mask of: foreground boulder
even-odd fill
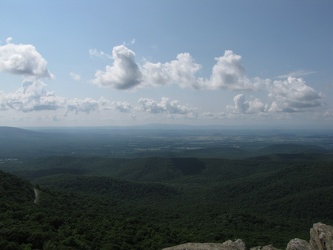
[[[333,250],[333,227],[322,223],[316,223],[310,230],[310,241],[308,242],[304,240],[298,238],[290,240],[287,246],[286,250]],[[235,241],[230,240],[223,243],[188,243],[166,248],[162,250],[245,250],[247,249],[244,242],[239,239]],[[259,246],[251,248],[250,250],[279,250],[271,245],[265,246]]]
[[[162,249],[165,250],[246,250],[246,248],[245,243],[241,240],[237,240],[233,242],[233,241],[230,240],[223,243],[189,243],[183,244],[176,246]]]
[[[265,246],[259,246],[251,248],[249,249],[252,250],[280,250],[276,248],[271,245],[267,245]]]
[[[301,239],[296,238],[291,240],[290,240],[288,244],[286,249],[289,250],[310,250],[312,249],[310,243],[306,241]]]
[[[329,225],[326,225],[322,223],[317,223],[315,224],[314,224],[310,231],[310,241],[311,249],[318,250],[333,250],[333,227]]]

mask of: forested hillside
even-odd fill
[[[293,237],[305,238],[312,224],[319,221],[332,224],[333,194],[333,162],[329,154],[324,157],[320,154],[287,154],[245,159],[163,158],[158,157],[130,159],[99,157],[82,157],[74,156],[41,158],[28,160],[20,163],[2,163],[2,168],[31,182],[30,183],[11,174],[1,172],[1,249],[158,249],[187,242],[222,242],[229,239],[242,238],[250,246],[270,244],[283,247]],[[33,185],[41,190],[38,204],[34,203]]]

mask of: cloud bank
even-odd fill
[[[58,96],[54,93],[46,90],[47,85],[41,81],[34,81],[32,82],[24,81],[19,89],[12,93],[5,94],[7,93],[0,92],[0,110],[13,110],[23,112],[25,113],[37,111],[52,111],[61,110],[67,114],[70,112],[74,112],[75,114],[82,113],[89,113],[101,110],[114,110],[123,113],[128,113],[132,111],[132,106],[126,102],[112,102],[102,97],[97,100],[91,98],[77,99],[79,98],[68,99]]]
[[[247,76],[245,68],[242,62],[242,57],[230,50],[226,50],[223,56],[215,57],[216,63],[213,67],[209,78],[205,78],[198,76],[203,65],[198,64],[189,53],[182,53],[177,55],[176,59],[163,63],[159,62],[155,63],[146,61],[141,65],[137,64],[135,58],[135,53],[123,45],[113,48],[112,55],[113,63],[111,66],[107,66],[105,71],[98,70],[95,75],[94,83],[100,86],[107,87],[112,87],[118,89],[127,89],[143,87],[157,87],[174,85],[184,88],[215,90],[221,89],[231,91],[267,91],[268,96],[271,100],[271,104],[265,104],[257,98],[246,100],[244,94],[239,94],[234,97],[234,106],[226,106],[227,110],[235,114],[249,114],[271,112],[303,112],[313,108],[322,106],[323,102],[322,95],[306,84],[302,78],[297,78],[288,76],[287,79],[274,81],[269,79],[262,79],[258,77],[250,78]],[[140,104],[143,110],[153,113],[161,113],[168,109],[162,106],[162,102],[158,103],[150,99],[141,99]],[[303,71],[294,73],[294,75],[305,74]]]
[[[26,112],[46,110],[56,110],[64,106],[66,102],[64,98],[57,97],[54,92],[50,92],[45,89],[46,84],[41,81],[37,81],[33,82],[24,81],[19,89],[15,92],[7,94],[2,93],[0,96],[0,106],[6,109],[12,109],[18,111]]]
[[[275,113],[279,112],[288,113],[299,113],[309,111],[315,108],[322,107],[324,104],[323,98],[321,93],[308,86],[305,81],[301,78],[288,77],[288,79],[274,81],[267,84],[268,97],[270,98],[271,104],[263,103],[260,99],[252,97],[247,101],[244,94],[239,94],[234,97],[234,106],[229,105],[226,107],[229,112],[235,114],[252,114]]]
[[[213,67],[209,78],[198,77],[203,65],[197,64],[189,53],[184,53],[178,54],[175,60],[163,63],[160,62],[154,63],[146,61],[141,65],[137,64],[135,60],[135,53],[123,45],[113,48],[112,57],[114,61],[111,66],[107,66],[105,71],[97,71],[95,75],[94,83],[100,86],[111,87],[118,89],[128,89],[140,87],[157,87],[174,85],[184,88],[204,89],[213,90],[221,89],[231,91],[267,91],[268,96],[271,100],[271,104],[265,104],[256,98],[246,101],[244,94],[239,94],[234,97],[234,106],[227,106],[227,109],[234,114],[246,114],[263,112],[303,112],[313,108],[319,107],[323,105],[322,95],[306,84],[302,78],[298,78],[287,75],[287,79],[274,81],[269,79],[262,79],[258,77],[250,78],[247,76],[245,68],[242,62],[242,57],[230,50],[226,50],[223,56],[215,57],[216,63]],[[152,113],[159,113],[164,110],[158,103],[150,100],[142,99],[141,102],[143,109]],[[306,75],[314,72],[303,72],[298,71],[292,75]]]
[[[146,112],[154,114],[162,113],[177,114],[187,114],[192,113],[196,111],[196,109],[191,107],[188,105],[181,105],[178,100],[170,100],[169,98],[163,97],[160,102],[158,102],[152,99],[146,98],[140,98],[138,102],[139,102],[140,106],[140,110]]]
[[[203,112],[201,116],[206,118],[225,119],[229,116],[258,115],[266,115],[280,113],[303,113],[324,106],[323,95],[307,84],[304,79],[290,76],[291,75],[304,75],[312,73],[300,72],[286,75],[286,79],[273,80],[256,77],[252,78],[248,77],[241,56],[227,49],[222,56],[215,58],[216,62],[207,78],[199,76],[202,66],[196,62],[189,53],[181,53],[173,60],[164,63],[144,61],[141,65],[136,62],[135,53],[124,45],[113,47],[112,56],[98,50],[89,50],[90,56],[112,59],[111,65],[107,65],[104,70],[97,70],[92,83],[102,87],[109,87],[120,90],[149,87],[178,86],[182,88],[190,88],[200,90],[212,90],[233,91],[237,93],[233,99],[233,104],[223,107],[224,111],[216,113],[210,112]],[[23,76],[24,80],[21,86],[14,92],[6,94],[0,91],[0,111],[13,110],[25,113],[43,111],[62,111],[66,114],[90,113],[105,110],[116,111],[122,113],[130,113],[135,118],[134,112],[141,112],[153,115],[161,114],[188,117],[198,117],[198,109],[169,98],[165,97],[158,101],[150,98],[140,98],[136,107],[125,101],[112,101],[102,97],[98,99],[88,98],[80,99],[76,98],[68,99],[58,96],[53,92],[47,90],[47,86],[42,80],[46,78],[52,78],[52,74],[48,70],[46,61],[32,44],[12,44],[12,38],[8,38],[5,45],[0,46],[0,71],[16,75]],[[70,72],[72,79],[77,81],[81,79],[78,73]],[[261,99],[255,97],[255,91],[261,91]],[[332,118],[332,111],[324,113],[325,117]],[[248,99],[243,92],[249,93],[251,90],[251,95]]]
[[[118,89],[130,89],[136,87],[155,87],[171,85],[176,85],[185,88],[205,89],[246,90],[254,90],[259,88],[264,81],[259,78],[250,79],[246,75],[241,56],[236,54],[230,50],[226,50],[223,56],[215,58],[217,62],[213,67],[210,78],[206,79],[198,75],[203,66],[198,64],[189,53],[182,53],[178,54],[175,60],[163,63],[159,62],[155,63],[147,61],[140,65],[135,61],[135,53],[123,45],[113,47],[112,55],[113,65],[107,65],[105,71],[99,70],[95,73],[95,77],[92,81],[94,84],[105,87],[112,87]]]

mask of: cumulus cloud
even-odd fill
[[[81,99],[77,98],[69,99],[57,96],[55,92],[51,92],[46,89],[47,85],[39,80],[31,82],[25,80],[17,91],[7,94],[0,91],[0,111],[11,110],[27,113],[27,112],[42,111],[51,111],[62,110],[67,114],[70,112],[75,112],[75,114],[82,113],[88,113],[101,110],[114,110],[122,113],[131,112],[132,108],[130,104],[126,102],[112,102],[102,97],[97,100],[90,98]]]
[[[270,111],[279,112],[285,112],[289,113],[296,112],[301,112],[306,111],[313,108],[319,107],[323,105],[323,101],[322,94],[318,92],[306,84],[306,82],[301,78],[288,77],[288,79],[275,81],[272,84],[268,85],[269,97],[273,98],[273,102],[270,108]]]
[[[68,101],[66,106],[67,108],[67,113],[71,111],[73,111],[77,114],[80,112],[88,113],[101,110],[115,110],[122,113],[129,113],[132,111],[132,107],[129,103],[125,102],[113,101],[112,102],[102,97],[101,98],[97,100],[90,98],[81,99],[75,98]]]
[[[81,76],[79,74],[72,72],[71,71],[70,76],[73,80],[77,81],[81,80]]]
[[[242,59],[240,55],[235,54],[232,50],[226,50],[223,56],[215,58],[217,62],[213,67],[212,73],[209,81],[205,82],[206,87],[213,89],[217,89],[222,88],[220,89],[237,90],[253,90],[259,87],[260,83],[260,79],[256,78],[252,81],[246,76],[245,69],[242,63]]]
[[[53,77],[47,68],[47,62],[40,54],[33,45],[27,44],[15,44],[11,43],[12,38],[7,38],[7,44],[0,46],[0,71],[6,72],[19,75],[23,75],[27,79],[45,78],[49,78]]]
[[[169,98],[163,97],[160,102],[158,102],[152,99],[146,98],[140,98],[139,101],[138,101],[141,107],[141,111],[142,111],[155,114],[161,113],[178,114],[188,114],[193,113],[197,110],[187,105],[182,105],[176,100],[170,100]]]
[[[126,102],[112,102],[111,105],[112,108],[120,112],[124,113],[128,113],[132,111],[132,107],[130,103]]]
[[[202,65],[198,64],[189,53],[181,53],[177,55],[176,59],[163,63],[159,62],[155,63],[146,61],[141,65],[137,64],[135,60],[135,53],[123,45],[113,47],[112,57],[114,61],[111,66],[107,65],[105,71],[98,70],[95,75],[95,79],[92,82],[100,86],[111,86],[117,89],[127,89],[140,86],[147,87],[152,87],[171,85],[176,85],[184,88],[188,87],[198,89],[204,89],[249,90],[255,90],[263,86],[264,80],[257,77],[251,80],[247,76],[243,65],[241,56],[236,54],[230,50],[225,51],[224,55],[216,58],[216,63],[213,67],[210,78],[204,78],[197,75],[202,68]],[[96,55],[102,55],[96,50],[89,53]]]
[[[143,72],[145,79],[145,85],[155,86],[168,85],[174,84],[183,87],[199,87],[201,80],[200,78],[196,78],[195,74],[201,69],[201,65],[197,64],[194,60],[189,53],[182,53],[178,54],[176,59],[169,62],[163,63],[156,63],[146,62],[143,66]]]
[[[246,100],[244,94],[238,94],[233,98],[234,104],[234,106],[227,106],[227,111],[228,109],[231,113],[238,114],[249,114],[262,113],[267,111],[268,109],[268,105],[263,103],[257,98],[252,97],[250,100]]]
[[[112,56],[114,61],[112,66],[106,66],[105,71],[98,70],[95,74],[95,78],[92,82],[98,85],[107,87],[111,86],[117,89],[126,89],[131,88],[137,85],[141,82],[141,72],[138,65],[135,61],[135,53],[123,45],[113,47]]]
[[[56,96],[54,92],[50,92],[45,89],[46,84],[40,81],[30,82],[24,81],[19,89],[15,92],[7,94],[2,93],[1,98],[1,106],[6,109],[12,109],[18,111],[26,112],[46,110],[56,110],[61,107],[66,103],[65,99],[60,97]]]
[[[74,98],[74,99],[69,100],[66,106],[68,111],[74,111],[76,114],[80,112],[91,113],[89,112],[95,111],[99,109],[104,106],[106,106],[108,102],[104,100],[104,98],[99,99],[101,100],[95,100],[91,98],[87,98],[83,99]]]

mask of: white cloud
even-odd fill
[[[74,111],[76,114],[80,112],[90,113],[90,112],[98,110],[101,106],[105,105],[105,103],[103,99],[99,100],[95,100],[91,98],[87,98],[83,99],[74,98],[74,99],[69,100],[66,106],[67,106],[68,111]]]
[[[11,43],[12,38],[7,38],[6,40],[7,44],[0,46],[0,71],[6,72],[19,75],[24,75],[25,79],[48,78],[52,77],[51,73],[47,70],[47,63],[45,59],[39,54],[34,46],[29,44],[15,44]]]
[[[196,109],[191,107],[187,105],[182,105],[176,100],[170,100],[169,98],[163,97],[160,102],[158,102],[152,99],[146,98],[141,98],[139,99],[139,103],[141,106],[141,111],[145,111],[146,112],[155,114],[162,113],[176,114],[180,114],[184,115],[185,114],[196,113]]]
[[[323,104],[322,94],[318,92],[306,84],[306,82],[301,78],[288,77],[288,79],[275,81],[271,84],[268,85],[269,97],[273,98],[273,102],[270,108],[270,111],[279,112],[289,112],[287,113],[308,111],[310,109],[322,106]]]
[[[56,110],[62,107],[66,103],[65,98],[57,97],[54,92],[50,92],[45,89],[46,84],[40,81],[30,82],[25,81],[19,89],[15,92],[7,94],[2,94],[1,99],[1,106],[7,109],[12,109],[18,111],[26,112],[46,110]]]
[[[148,86],[175,85],[183,87],[191,87],[197,89],[209,89],[213,90],[217,89],[236,90],[255,90],[263,86],[265,81],[257,77],[251,80],[246,76],[245,69],[242,64],[241,56],[234,54],[230,49],[224,52],[224,56],[216,58],[217,62],[213,67],[211,75],[209,79],[205,79],[196,75],[201,70],[202,66],[196,63],[195,61],[189,53],[183,53],[178,55],[176,60],[164,63],[155,63],[147,62],[143,65],[142,69],[144,77],[144,84]]]
[[[239,90],[252,90],[257,89],[260,85],[261,80],[257,77],[253,82],[246,76],[245,69],[242,63],[242,59],[240,55],[235,54],[232,50],[226,50],[223,56],[215,58],[217,62],[213,67],[212,73],[209,81],[205,81],[205,87],[212,89],[216,89]]]
[[[124,45],[120,45],[113,48],[112,55],[114,61],[112,66],[106,66],[105,71],[98,70],[95,74],[95,78],[92,82],[98,85],[107,87],[111,86],[117,89],[125,89],[132,88],[137,85],[141,82],[141,73],[138,66],[135,61],[135,56],[134,52],[130,50],[126,47]]]
[[[80,81],[81,80],[81,76],[79,74],[72,72],[71,71],[70,75],[72,79],[76,81]]]
[[[216,113],[210,112],[205,112],[201,114],[203,115],[202,116],[206,118],[217,119],[222,119],[226,117],[226,114],[223,112]]]
[[[111,105],[112,108],[120,112],[124,113],[128,113],[132,111],[132,107],[130,103],[126,102],[112,102]]]
[[[102,51],[100,51],[96,49],[91,49],[89,50],[89,54],[92,58],[93,57],[103,58],[112,59],[112,55],[110,55]]]
[[[169,85],[174,84],[183,87],[199,87],[200,79],[196,78],[195,74],[201,69],[201,65],[197,64],[194,60],[189,53],[182,53],[177,55],[177,59],[169,62],[164,63],[156,63],[146,62],[143,66],[143,72],[145,84],[149,86],[154,86]]]
[[[6,94],[1,91],[0,92],[0,111],[8,110],[9,109],[6,102]]]
[[[127,89],[140,86],[145,87],[154,87],[170,85],[176,85],[184,88],[207,89],[215,90],[215,89],[238,90],[256,90],[262,87],[265,81],[257,77],[252,80],[247,77],[244,66],[243,67],[241,57],[230,50],[225,51],[223,56],[216,58],[217,62],[213,67],[211,76],[206,79],[196,75],[201,71],[202,66],[196,62],[189,53],[181,53],[177,55],[176,59],[163,63],[159,62],[155,63],[147,61],[141,66],[136,63],[134,52],[123,45],[113,47],[112,57],[114,61],[111,66],[107,65],[105,71],[98,70],[95,75],[95,79],[92,82],[98,85],[107,87],[111,86],[117,89]],[[97,54],[97,51],[91,51],[91,54]]]
[[[233,102],[234,100],[234,106],[227,106],[227,111],[228,109],[231,113],[238,114],[252,114],[263,113],[267,111],[268,107],[268,105],[263,103],[257,98],[252,97],[249,101],[245,98],[244,94],[239,94],[234,97]]]
[[[72,111],[76,114],[81,112],[88,113],[101,110],[114,110],[122,113],[131,112],[132,108],[130,104],[126,102],[112,102],[102,97],[97,100],[91,98],[79,99],[78,98],[68,99],[56,95],[55,92],[51,92],[46,89],[47,85],[39,80],[31,82],[24,81],[21,87],[17,89],[17,91],[7,94],[3,92],[0,92],[0,111],[11,110],[19,111],[24,113],[38,111],[52,111],[63,110],[67,114]]]
[[[283,79],[290,77],[299,77],[306,76],[308,75],[318,73],[315,71],[311,71],[297,70],[299,71],[294,71],[289,73],[285,75],[281,75],[277,77]]]
[[[268,97],[272,99],[270,105],[263,103],[259,98],[252,97],[248,100],[246,99],[244,94],[239,94],[234,97],[234,106],[227,105],[227,110],[232,114],[265,114],[278,112],[289,113],[309,111],[309,110],[323,105],[322,95],[306,84],[304,80],[300,78],[289,77],[288,79],[271,82],[266,82],[266,85],[268,93]]]

